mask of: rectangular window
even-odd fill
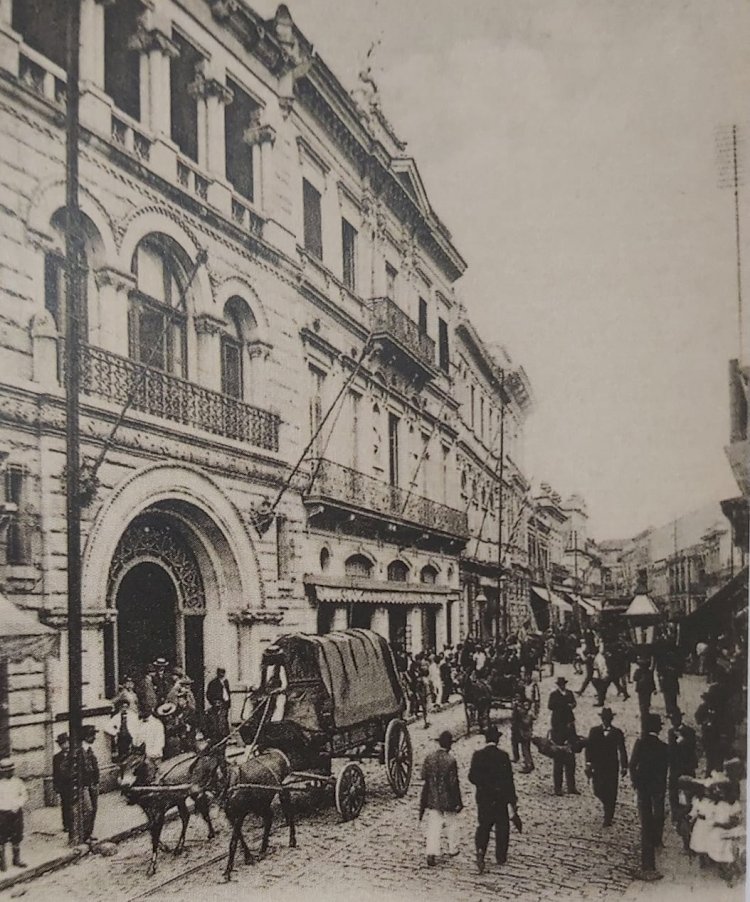
[[[242,347],[239,342],[224,335],[221,340],[221,370],[222,390],[223,394],[236,399],[242,399],[243,393]]]
[[[323,256],[322,233],[321,193],[310,183],[303,178],[303,209],[304,247],[311,254],[321,260]]]
[[[426,335],[428,332],[428,310],[427,301],[420,296],[419,301],[418,322],[420,334]]]
[[[185,377],[186,339],[184,317],[139,299],[132,302],[129,312],[129,357],[149,367]]]
[[[245,133],[257,118],[260,107],[250,96],[231,79],[227,79],[227,87],[233,92],[233,101],[224,107],[225,127],[225,164],[226,178],[238,193],[250,201],[254,202],[253,146],[247,143]]]
[[[391,486],[399,486],[399,447],[398,442],[399,418],[395,415],[389,412],[388,417],[389,462],[389,482]]]
[[[391,264],[387,263],[385,264],[386,284],[386,296],[392,300],[396,301],[396,284],[398,272]]]
[[[441,318],[438,319],[438,336],[439,368],[448,375],[450,367],[449,350],[448,327],[447,323]]]
[[[5,473],[5,500],[9,505],[13,505],[14,509],[9,511],[9,520],[6,531],[6,562],[10,565],[21,565],[27,563],[29,558],[28,537],[23,524],[23,514],[25,471],[23,467],[16,465],[7,465]]]
[[[323,416],[323,397],[325,377],[325,373],[313,367],[310,367],[311,380],[312,384],[311,388],[310,405],[310,436],[312,440],[316,435],[322,422]],[[312,451],[314,456],[318,456],[321,447],[319,434],[313,444]]]
[[[349,406],[350,422],[346,433],[351,437],[350,445],[351,449],[350,456],[350,465],[353,470],[359,471],[359,438],[360,426],[359,422],[360,416],[359,412],[360,408],[361,396],[357,393],[350,391],[348,396],[349,398]]]
[[[140,74],[141,52],[129,46],[131,38],[136,34],[140,15],[143,9],[141,0],[118,0],[118,2],[105,6],[104,15],[104,71],[105,91],[112,99],[117,107],[135,120],[140,120]]]
[[[24,43],[44,56],[61,69],[66,70],[67,27],[68,19],[67,0],[14,0],[12,7],[12,28],[21,35]]]
[[[347,288],[352,291],[356,291],[357,236],[357,231],[346,219],[342,218],[342,263],[343,281]]]
[[[198,114],[197,99],[191,92],[190,88],[196,78],[196,67],[203,59],[200,53],[178,33],[173,32],[172,39],[178,48],[180,54],[170,61],[171,137],[185,156],[198,162]]]

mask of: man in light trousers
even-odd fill
[[[420,802],[420,820],[425,819],[426,853],[428,866],[434,866],[440,853],[443,828],[446,832],[449,856],[458,855],[458,815],[463,807],[458,777],[457,762],[450,750],[454,741],[451,732],[446,730],[441,733],[438,739],[439,748],[425,758],[422,768],[423,785]]]

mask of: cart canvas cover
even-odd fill
[[[284,649],[291,684],[299,677],[313,677],[313,673],[301,674],[298,666],[305,661],[311,663],[313,658],[317,670],[332,704],[335,729],[344,729],[374,718],[386,715],[401,715],[404,705],[403,698],[389,644],[383,637],[369,630],[356,629],[319,636],[297,634],[281,637],[276,643]],[[297,720],[292,711],[287,712],[290,719]]]

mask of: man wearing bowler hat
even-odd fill
[[[624,736],[621,730],[613,726],[614,713],[610,707],[603,707],[600,712],[601,724],[593,727],[590,731],[585,751],[586,763],[586,775],[592,778],[592,786],[594,794],[602,803],[604,814],[603,827],[611,826],[614,815],[618,793],[619,775],[625,776],[628,772],[628,760]]]
[[[421,775],[423,782],[420,804],[420,821],[425,816],[426,849],[427,865],[434,866],[440,853],[442,829],[446,829],[449,856],[458,855],[457,816],[463,807],[458,777],[457,761],[450,751],[453,743],[453,737],[451,731],[445,730],[437,737],[439,748],[427,755],[423,763]]]
[[[646,719],[644,733],[634,744],[630,765],[630,775],[637,794],[639,814],[641,821],[641,879],[652,880],[659,879],[662,875],[655,871],[655,849],[663,845],[666,785],[669,760],[668,746],[659,737],[662,727],[662,718],[657,714],[649,714]]]
[[[484,872],[486,851],[493,826],[495,833],[495,855],[498,866],[506,863],[510,828],[508,809],[509,804],[513,809],[515,821],[520,830],[517,807],[517,800],[511,763],[508,754],[498,748],[500,734],[496,726],[490,724],[485,733],[486,745],[473,754],[468,777],[470,782],[475,785],[478,821],[475,837],[477,868],[480,874]]]
[[[88,841],[92,839],[98,808],[99,789],[100,777],[98,761],[93,748],[97,730],[95,726],[89,724],[84,726],[82,731],[81,764],[81,781],[83,800],[83,840]]]
[[[72,813],[72,773],[68,733],[64,732],[55,737],[60,750],[53,757],[53,790],[59,797],[60,801],[63,830],[68,833],[71,827]]]

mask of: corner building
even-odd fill
[[[459,315],[454,286],[466,265],[430,204],[416,166],[384,117],[374,85],[366,78],[348,94],[296,27],[285,5],[265,21],[239,0],[82,0],[80,198],[84,224],[85,312],[82,318],[81,429],[85,495],[83,511],[84,698],[86,722],[102,725],[119,681],[160,655],[186,668],[199,697],[217,665],[227,668],[237,719],[246,688],[257,682],[262,649],[280,632],[368,626],[413,652],[458,641],[469,628],[459,589],[460,560],[471,537],[458,467],[460,425],[455,345]],[[54,738],[67,720],[64,332],[65,103],[64,0],[0,0],[0,166],[4,187],[0,226],[4,250],[0,263],[0,456],[5,488],[0,551],[2,590],[13,603],[61,632],[60,659],[13,661],[0,665],[1,745],[16,757],[36,803],[48,800]]]

